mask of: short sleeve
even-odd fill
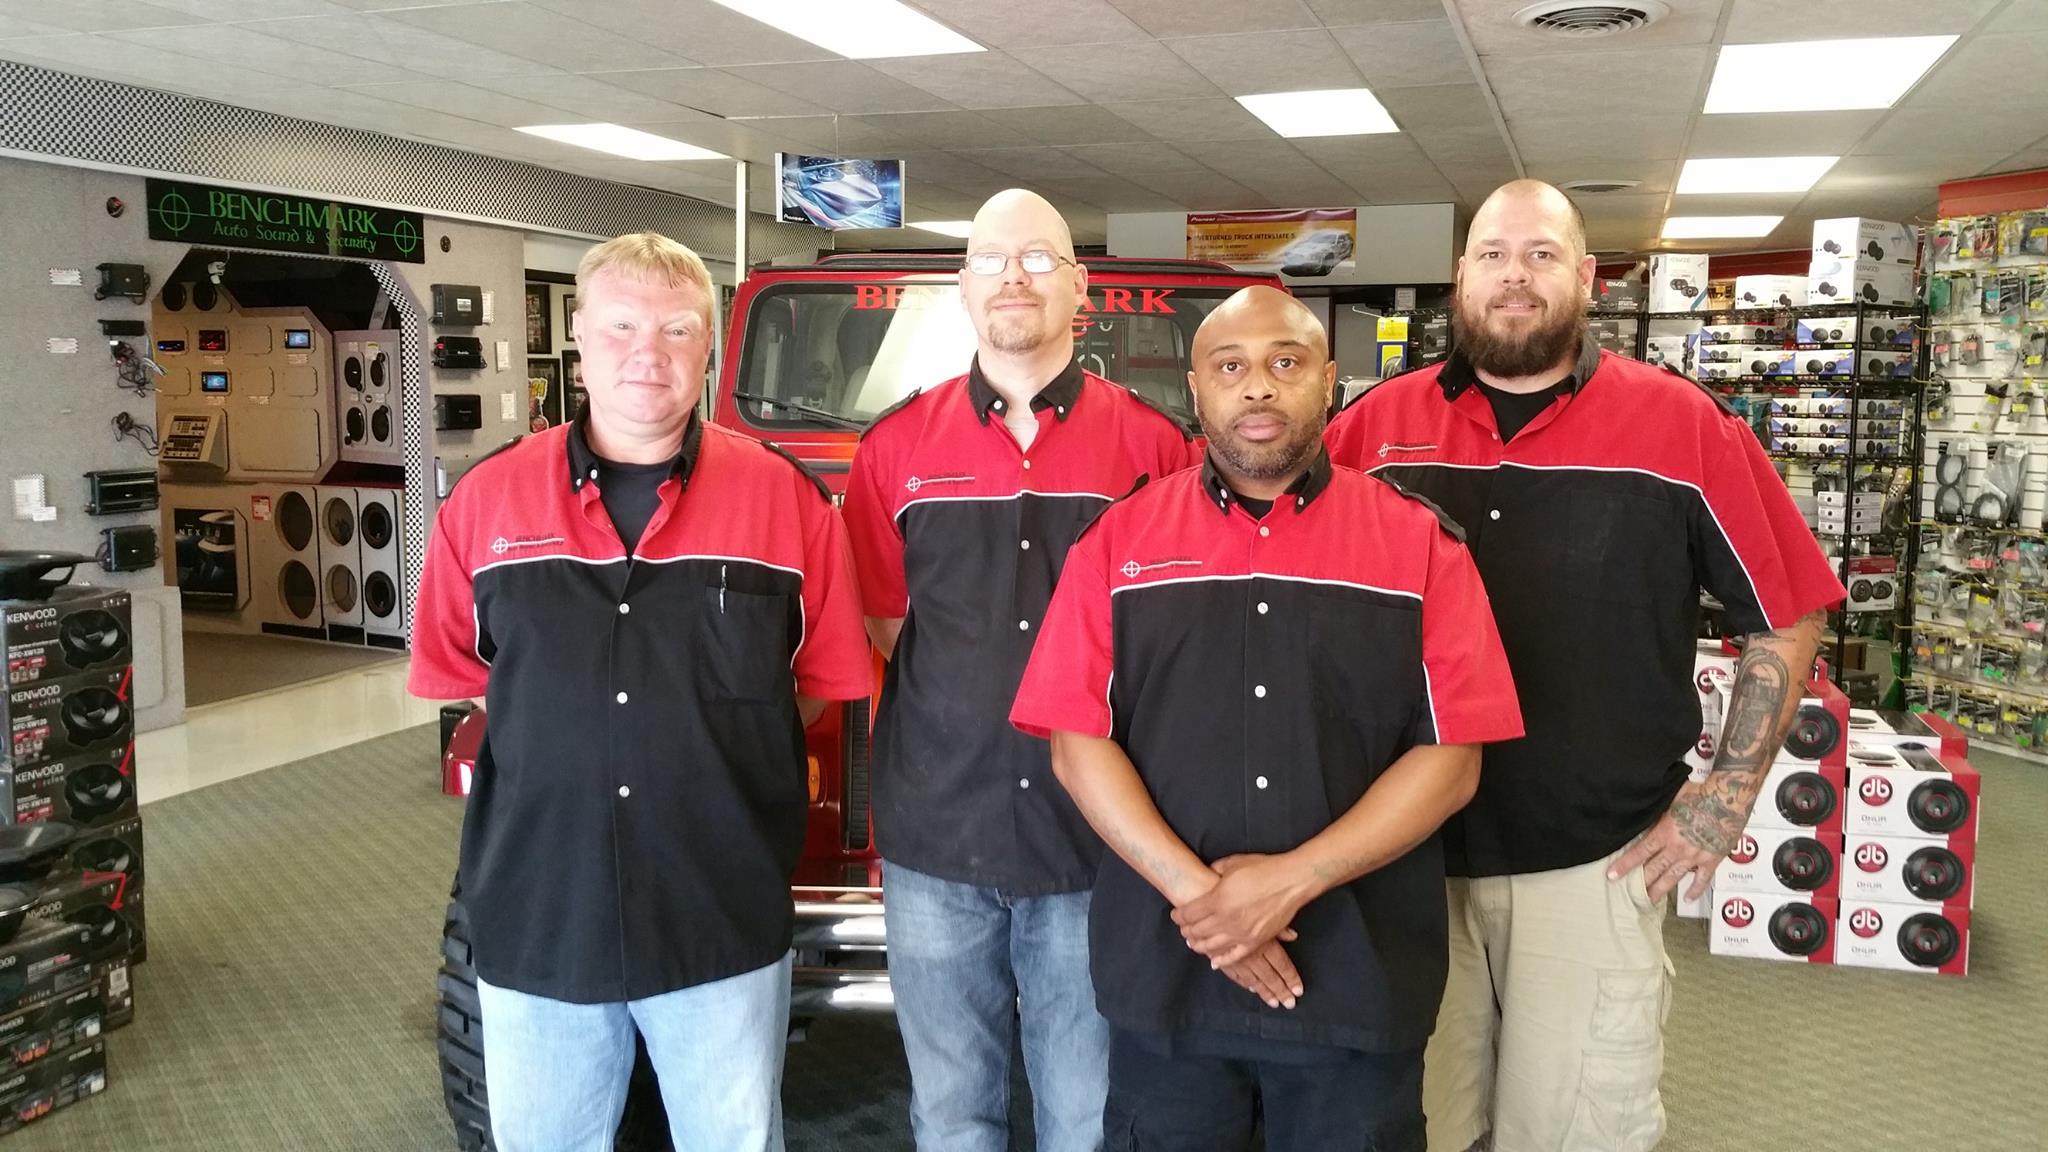
[[[908,599],[904,563],[904,541],[887,494],[891,486],[879,441],[872,434],[860,443],[852,460],[842,512],[858,577],[862,613],[880,619],[897,619],[907,615]]]
[[[1432,522],[1430,552],[1422,610],[1422,639],[1425,674],[1425,696],[1418,743],[1453,744],[1487,743],[1520,738],[1524,733],[1518,698],[1484,585],[1466,546]]]
[[[862,620],[858,584],[846,530],[838,514],[804,484],[796,497],[806,503],[803,587],[804,633],[793,663],[798,694],[816,699],[853,700],[869,696],[873,688],[872,652]]]
[[[450,523],[457,506],[452,499],[441,506],[430,536],[413,618],[412,642],[407,687],[413,695],[427,699],[452,700],[481,696],[486,692],[491,648],[475,603],[471,570],[457,552],[456,527]]]
[[[1109,695],[1114,661],[1111,592],[1108,584],[1104,525],[1098,521],[1069,551],[1059,580],[1028,662],[1011,713],[1011,723],[1027,734],[1047,739],[1053,731],[1067,731],[1105,738],[1113,733]]]
[[[1722,415],[1704,436],[1702,505],[1691,532],[1696,581],[1726,607],[1725,633],[1737,635],[1771,631],[1789,626],[1805,616],[1843,601],[1846,592],[1756,436],[1739,419]]]

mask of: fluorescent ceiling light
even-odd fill
[[[657,161],[723,160],[730,158],[720,153],[668,138],[610,123],[543,125],[519,127],[517,131],[580,147],[638,160]]]
[[[722,6],[839,55],[855,59],[917,56],[987,51],[985,47],[896,0],[835,0],[830,4],[794,2],[787,0],[714,0]]]
[[[952,220],[948,221],[911,221],[908,226],[930,232],[961,239],[969,238],[972,221],[966,220]]]
[[[1281,136],[1292,138],[1337,136],[1399,132],[1398,127],[1371,91],[1365,88],[1351,88],[1262,94],[1237,97],[1238,102]]]
[[[1673,216],[1666,219],[1661,235],[1666,239],[1753,238],[1767,236],[1782,222],[1783,216]]]
[[[1889,108],[1926,73],[1959,38],[1955,35],[1829,40],[1723,46],[1703,109],[1707,114],[1878,109]]]
[[[1778,193],[1806,192],[1839,160],[1838,156],[1785,156],[1773,157],[1690,159],[1685,162],[1676,190],[1677,194]]]

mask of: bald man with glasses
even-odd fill
[[[991,197],[974,219],[959,288],[977,334],[977,353],[963,375],[914,395],[874,420],[855,454],[844,505],[871,638],[888,661],[874,739],[875,828],[885,866],[886,918],[897,1013],[912,1076],[912,1127],[919,1152],[1007,1152],[1009,1063],[1019,1024],[1040,1152],[1095,1152],[1101,1144],[1110,1029],[1096,1010],[1088,963],[1087,910],[1102,846],[1052,772],[1048,745],[1009,726],[1008,713],[1068,550],[1086,523],[1145,476],[1159,477],[1192,463],[1190,439],[1177,422],[1118,385],[1083,371],[1075,361],[1072,320],[1088,284],[1063,218],[1039,195],[1012,189]]]

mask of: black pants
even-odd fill
[[[1252,1059],[1194,1054],[1182,1049],[1169,1056],[1158,1042],[1118,1030],[1112,1039],[1105,1121],[1105,1152],[1250,1152],[1257,1122],[1263,1117],[1266,1152],[1426,1152],[1421,1090],[1424,1049],[1382,1054],[1344,1050],[1312,1050],[1324,1060]],[[1229,1045],[1185,1045],[1198,1051],[1228,1051]]]

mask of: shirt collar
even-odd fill
[[[1081,394],[1084,375],[1078,360],[1067,362],[1067,366],[1033,397],[1031,406],[1034,413],[1052,407],[1058,419],[1064,423]],[[977,418],[985,426],[988,422],[991,410],[1000,411],[1003,403],[999,395],[988,382],[980,367],[977,355],[968,373],[968,392]]]
[[[1454,349],[1440,370],[1437,381],[1447,401],[1454,400],[1479,380],[1469,360],[1459,351]],[[1580,352],[1572,372],[1559,382],[1567,394],[1575,395],[1590,379],[1600,364],[1600,348],[1589,332],[1583,336]]]
[[[571,491],[579,492],[586,481],[595,479],[602,462],[588,443],[586,432],[588,414],[571,422],[567,439]],[[686,489],[697,460],[702,438],[701,422],[696,412],[692,410],[678,454],[673,463],[671,475]]]
[[[1319,447],[1309,468],[1286,489],[1286,494],[1295,496],[1294,505],[1297,513],[1303,510],[1327,488],[1332,476],[1332,465],[1326,449]],[[1227,481],[1215,468],[1212,454],[1205,453],[1202,474],[1204,496],[1227,515],[1239,498]]]

